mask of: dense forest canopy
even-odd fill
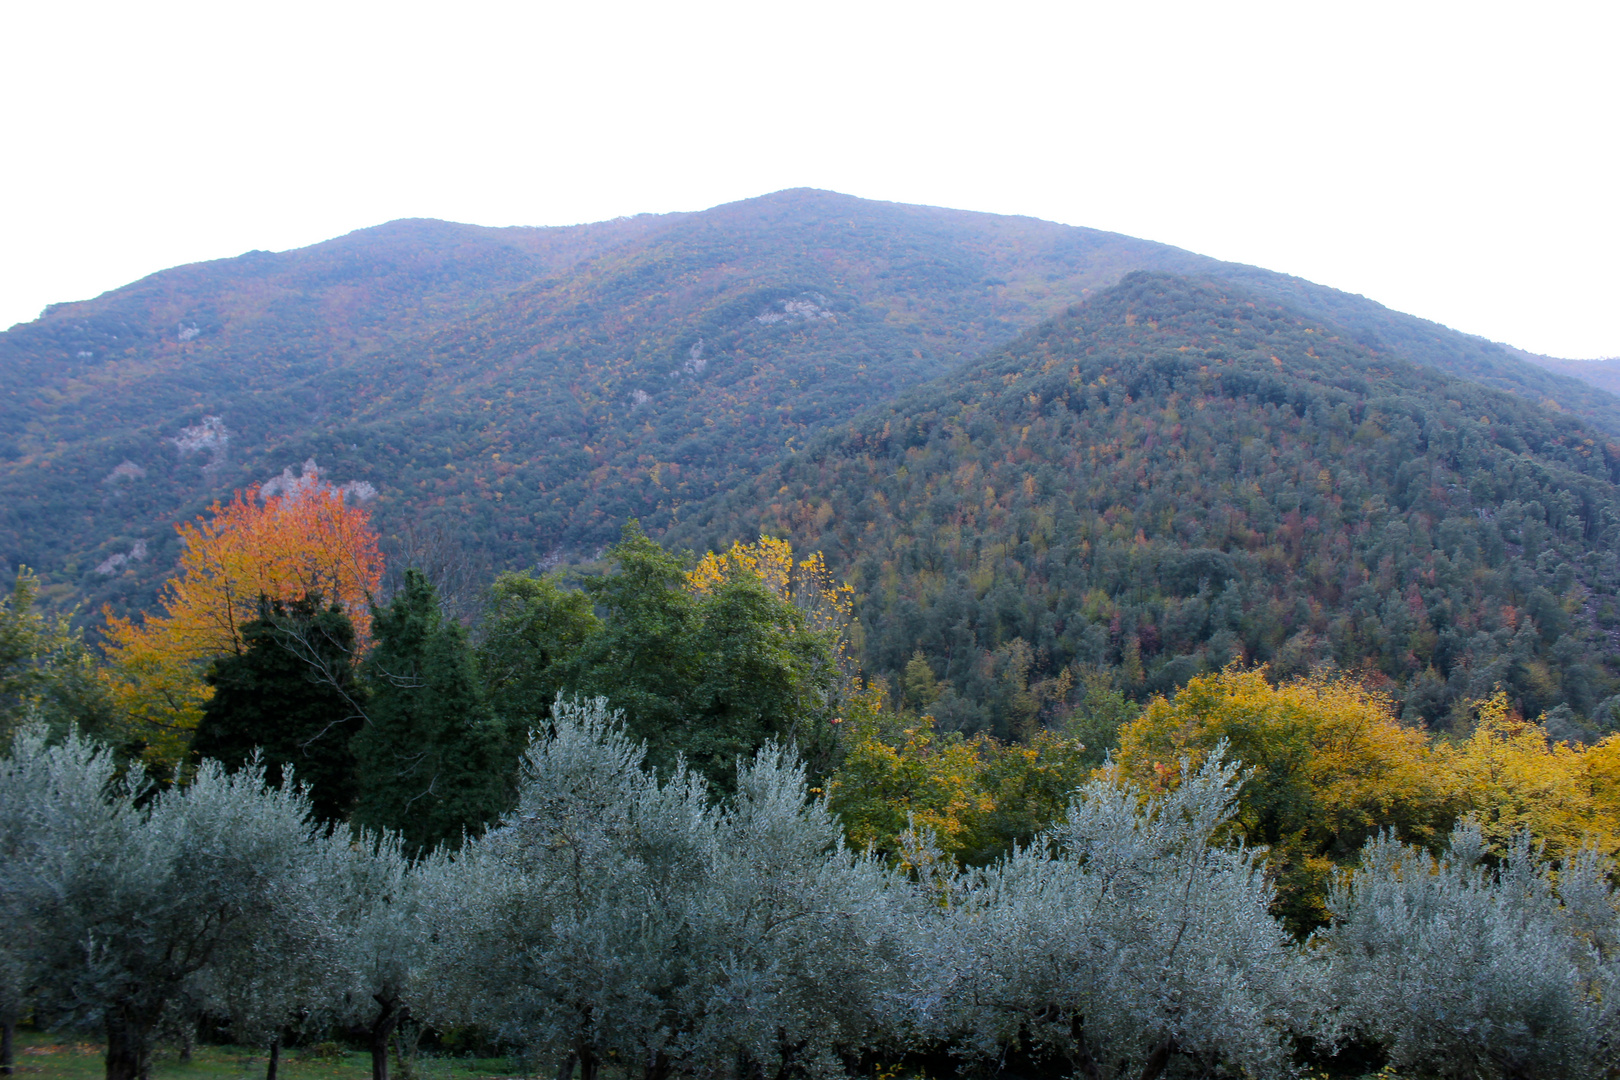
[[[1278,678],[1335,665],[1394,689],[1408,721],[1446,728],[1500,684],[1522,711],[1568,737],[1612,728],[1620,671],[1614,652],[1620,582],[1620,448],[1571,417],[1364,347],[1325,325],[1225,284],[1139,272],[992,357],[871,411],[690,518],[673,536],[705,543],[767,530],[820,550],[855,584],[866,666],[902,689],[906,667],[920,652],[939,685],[924,704],[948,727],[1010,735],[1072,707],[1056,681],[1066,672],[1101,671],[1134,696],[1167,691],[1235,660],[1267,663]]]

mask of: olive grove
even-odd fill
[[[853,849],[794,754],[773,746],[740,761],[724,792],[681,763],[657,772],[603,699],[558,701],[522,758],[515,806],[485,833],[417,855],[401,837],[319,822],[296,778],[274,787],[253,760],[233,774],[205,761],[182,783],[160,788],[91,740],[25,726],[0,768],[0,1019],[101,1029],[108,1080],[143,1080],[155,1041],[204,1017],[263,1048],[340,1033],[371,1048],[375,1080],[387,1080],[392,1038],[400,1024],[474,1028],[512,1047],[547,1076],[765,1080],[871,1074],[880,1062],[912,1060],[965,1073],[1109,1077],[1291,1076],[1352,1042],[1419,1076],[1520,1078],[1601,1075],[1620,1066],[1620,919],[1608,864],[1589,848],[1554,865],[1525,837],[1493,862],[1476,826],[1463,825],[1439,855],[1378,835],[1331,890],[1332,924],[1300,941],[1276,915],[1265,850],[1243,846],[1233,820],[1246,771],[1220,752],[1146,787],[1107,767],[1073,793],[1059,822],[989,867],[957,867],[922,828],[904,834],[896,860]]]

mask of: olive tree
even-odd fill
[[[1384,1046],[1394,1066],[1441,1077],[1498,1077],[1521,1080],[1533,1077],[1602,1076],[1620,1065],[1620,917],[1602,858],[1588,849],[1556,872],[1524,833],[1514,839],[1499,867],[1485,863],[1486,846],[1477,824],[1466,821],[1453,834],[1442,858],[1383,834],[1366,844],[1358,867],[1340,876],[1329,900],[1335,922],[1316,939],[1333,961],[1332,989],[1347,1028]]]
[[[590,1080],[609,1057],[653,1080],[676,1074],[786,1074],[833,1061],[838,1050],[858,1051],[875,1012],[874,1000],[896,980],[898,951],[885,928],[888,874],[876,861],[848,852],[824,806],[808,801],[802,766],[779,750],[769,750],[739,768],[736,797],[717,803],[703,780],[679,766],[662,779],[644,769],[645,747],[626,738],[602,699],[581,703],[559,699],[553,707],[551,733],[528,748],[517,811],[461,856],[466,909],[455,916],[456,949],[474,1016],[557,1063],[563,1077],[578,1069]]]
[[[256,764],[229,775],[217,763],[203,762],[189,784],[152,795],[144,809],[136,806],[144,782],[138,770],[117,782],[107,751],[74,736],[52,747],[37,731],[18,738],[4,771],[8,860],[0,872],[6,904],[28,930],[21,948],[43,1013],[64,1022],[99,1023],[107,1035],[106,1072],[109,1080],[139,1080],[149,1073],[151,1035],[170,1006],[219,979],[224,964],[253,963],[274,974],[283,957],[272,948],[309,903],[310,805],[297,788],[268,789]]]
[[[137,823],[127,784],[118,783],[111,753],[73,732],[53,746],[42,724],[22,727],[13,740],[10,755],[0,761],[0,926],[0,1020],[4,1025],[4,1065],[9,1068],[14,1027],[37,998],[52,960],[45,943],[51,936],[51,882],[112,857],[126,847],[129,833]]]
[[[855,854],[845,849],[841,828],[822,802],[808,799],[804,764],[778,747],[767,747],[737,768],[736,794],[710,818],[716,841],[705,849],[712,857],[683,917],[688,929],[683,986],[668,1001],[665,1023],[677,1034],[664,1054],[683,1072],[718,1076],[735,1067],[743,1076],[787,1076],[810,1071],[833,1072],[875,1040],[890,999],[902,989],[909,974],[905,928],[906,888],[874,854]]]
[[[465,908],[456,917],[458,956],[471,1012],[535,1054],[556,1059],[565,1075],[577,1067],[591,1080],[609,1054],[637,1063],[662,1050],[660,990],[678,982],[679,905],[712,858],[712,814],[699,781],[683,770],[662,784],[641,768],[646,749],[624,737],[602,699],[583,704],[557,699],[550,736],[535,741],[525,754],[518,807],[500,825],[461,853]]]
[[[319,1004],[323,1015],[366,1031],[374,1080],[388,1080],[388,1043],[404,1021],[458,1017],[460,987],[448,979],[442,961],[441,916],[460,887],[456,866],[441,849],[414,860],[405,855],[405,843],[398,833],[382,833],[321,845],[319,856],[330,915],[330,972]]]
[[[1077,791],[1062,822],[1001,862],[982,871],[940,874],[932,884],[942,899],[925,973],[917,982],[913,1021],[918,1037],[950,1044],[961,1054],[992,1059],[1013,1047],[1067,1061],[1076,1075],[1089,1079],[1129,1075],[1151,1080],[1179,1061],[1204,1070],[1224,1068],[1256,1076],[1289,1074],[1290,1029],[1309,1022],[1293,1010],[1303,969],[1286,933],[1268,911],[1274,894],[1254,850],[1219,842],[1241,781],[1238,768],[1215,757],[1196,771],[1183,764],[1180,783],[1167,793],[1150,795],[1109,772]]]

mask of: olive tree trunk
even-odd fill
[[[379,1011],[369,1029],[369,1046],[371,1054],[373,1080],[388,1080],[388,1057],[390,1038],[394,1030],[405,1016],[407,1011],[399,1006],[397,999],[373,995],[379,1006]]]
[[[150,1023],[130,1011],[115,1009],[106,1014],[105,1027],[107,1040],[105,1080],[149,1080],[150,1068]]]

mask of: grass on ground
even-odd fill
[[[102,1043],[85,1040],[79,1033],[47,1033],[18,1030],[16,1048],[16,1074],[20,1080],[101,1080],[105,1073]],[[216,1045],[196,1045],[190,1062],[181,1063],[177,1047],[161,1046],[153,1055],[152,1080],[263,1080],[268,1059],[266,1049]],[[291,1047],[281,1051],[278,1080],[370,1080],[370,1054],[326,1044],[323,1050],[338,1052],[315,1054],[312,1047]],[[421,1053],[414,1059],[411,1080],[486,1080],[514,1076],[521,1067],[509,1059],[443,1056]],[[391,1061],[391,1079],[398,1075]]]

